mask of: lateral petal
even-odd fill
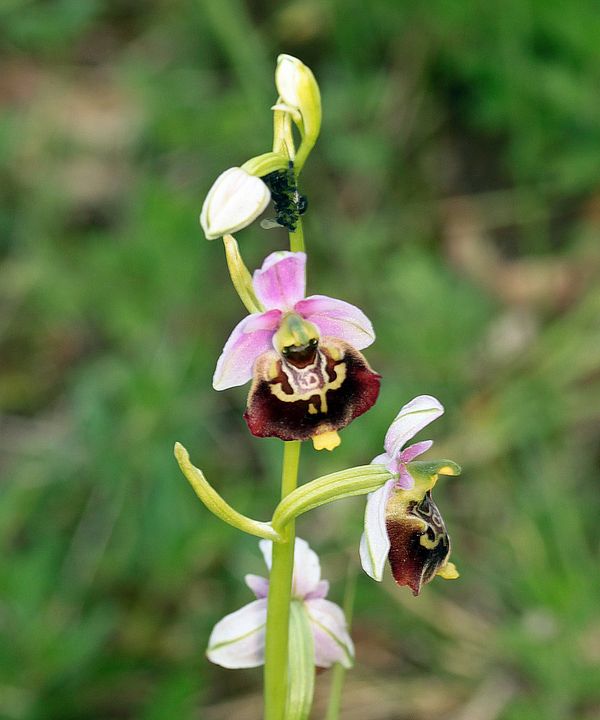
[[[267,610],[267,599],[258,599],[243,607],[239,610],[226,616],[216,624],[209,639],[207,654],[208,659],[212,662],[226,668],[247,668],[261,666],[264,662],[265,631]]]
[[[398,477],[398,486],[405,490],[409,490],[413,489],[415,485],[415,481],[405,465],[402,463],[400,463]]]
[[[375,338],[374,330],[371,322],[359,308],[347,302],[322,295],[313,295],[296,303],[295,310],[305,318],[316,325],[323,336],[329,336],[341,339],[359,350],[366,348],[374,342]]]
[[[434,441],[428,440],[412,444],[407,447],[400,453],[399,460],[404,463],[412,462],[417,457],[424,453],[432,447]]]
[[[257,358],[262,354],[272,348],[272,338],[281,318],[281,312],[277,310],[270,310],[264,313],[251,314],[237,324],[226,343],[217,364],[213,379],[213,387],[217,390],[223,390],[228,388],[245,384],[252,378],[252,369]]]

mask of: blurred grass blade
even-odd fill
[[[332,675],[329,700],[325,720],[338,720],[340,712],[342,695],[346,672],[346,668],[339,663],[336,663],[331,671]],[[344,594],[343,608],[349,633],[350,632],[356,591],[356,585],[357,575],[356,566],[353,561],[349,561],[346,579]]]

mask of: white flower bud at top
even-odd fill
[[[291,113],[293,118],[297,122],[297,113],[301,116],[306,134],[316,138],[320,129],[321,119],[321,102],[319,88],[312,71],[303,63],[292,55],[282,54],[278,56],[275,78],[276,85],[281,101],[275,108],[284,109]]]
[[[270,191],[266,185],[261,179],[250,174],[238,167],[234,167],[227,170],[218,177],[211,188],[204,202],[200,217],[200,223],[208,240],[211,240],[235,232],[251,224],[259,215],[263,213],[270,201]]]

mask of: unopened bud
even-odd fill
[[[270,201],[270,191],[263,181],[240,168],[236,167],[227,170],[218,177],[211,188],[204,202],[200,218],[200,223],[208,240],[211,240],[235,232],[251,224],[258,216],[264,212]]]
[[[290,113],[293,119],[301,128],[304,134],[315,140],[318,135],[321,123],[321,102],[319,88],[312,71],[303,63],[292,55],[282,54],[278,57],[275,79],[280,101],[275,107]]]

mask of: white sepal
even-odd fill
[[[407,441],[424,428],[444,413],[444,409],[441,403],[434,397],[427,395],[422,395],[415,398],[403,406],[389,428],[385,438],[384,445],[386,451],[391,458],[396,458]]]
[[[368,495],[364,523],[364,529],[359,548],[361,562],[363,569],[369,576],[378,581],[382,581],[384,568],[390,548],[390,542],[386,527],[386,507],[396,479],[391,479],[382,487]]]
[[[224,617],[216,624],[209,639],[207,654],[208,659],[212,662],[226,668],[247,668],[261,666],[264,662],[265,630],[267,611],[267,598],[253,601],[239,610]]]
[[[342,609],[334,603],[325,599],[314,599],[305,601],[304,605],[310,619],[313,633],[314,642],[315,664],[319,667],[328,667],[337,662],[347,668],[352,667],[354,659],[354,645],[348,632],[346,620]]]

